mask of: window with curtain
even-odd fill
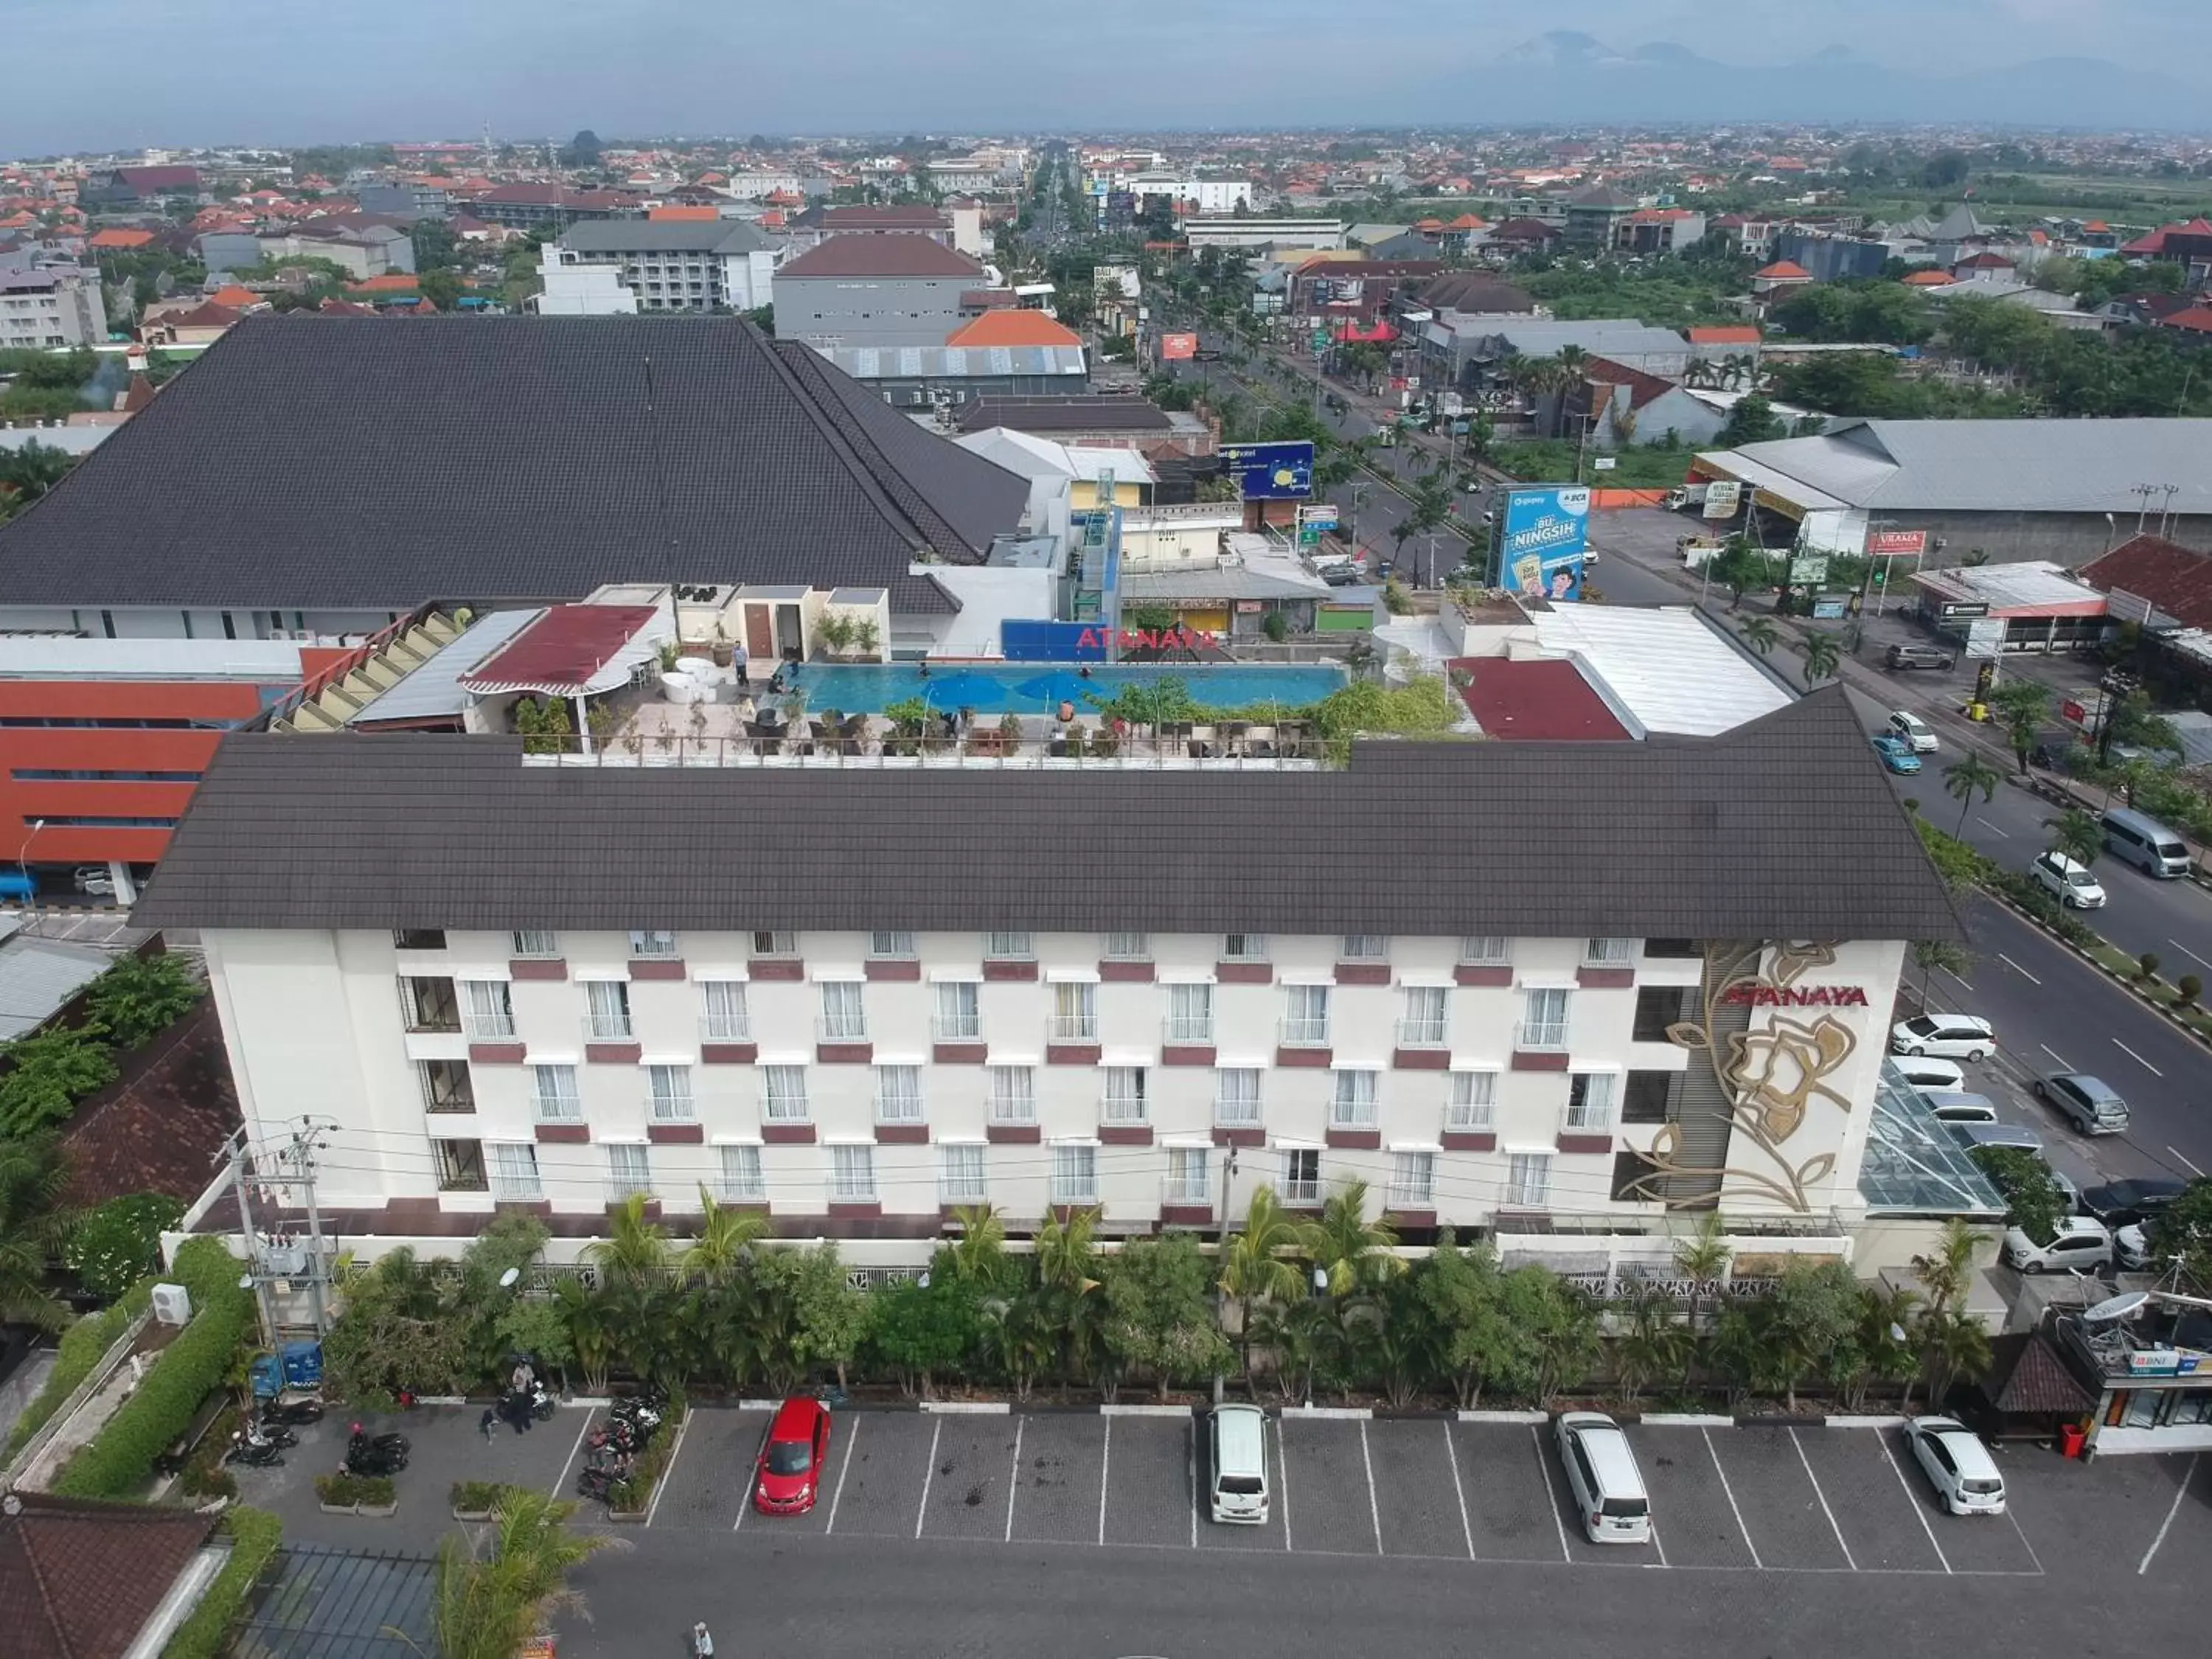
[[[876,1110],[878,1121],[887,1123],[913,1123],[923,1121],[924,1111],[921,1067],[912,1065],[885,1065],[876,1067]]]
[[[759,1202],[766,1198],[760,1147],[753,1144],[726,1145],[720,1148],[720,1177],[719,1200],[728,1202]]]
[[[1570,993],[1564,988],[1530,988],[1522,989],[1522,1016],[1517,1035],[1517,1046],[1524,1050],[1558,1049],[1566,1047],[1569,1000]]]
[[[1509,1158],[1506,1204],[1517,1207],[1541,1207],[1548,1202],[1552,1155],[1548,1153],[1515,1153]]]
[[[1224,1127],[1251,1126],[1261,1123],[1262,1110],[1261,1086],[1263,1072],[1258,1067],[1228,1067],[1216,1071],[1215,1122]]]
[[[689,1121],[694,1117],[694,1102],[690,1066],[687,1065],[656,1064],[647,1066],[650,1115],[657,1121]]]
[[[1486,1132],[1494,1127],[1498,1076],[1494,1072],[1458,1071],[1449,1073],[1444,1127],[1451,1131]]]
[[[1113,1066],[1103,1070],[1103,1087],[1101,1120],[1110,1123],[1140,1124],[1147,1119],[1146,1080],[1145,1067]]]
[[[941,1206],[979,1204],[987,1201],[986,1145],[976,1143],[942,1143],[939,1147],[939,1199]]]
[[[648,1146],[641,1143],[612,1143],[606,1145],[610,1194],[617,1199],[639,1194],[650,1194],[653,1190]]]
[[[1097,1201],[1097,1147],[1089,1144],[1059,1143],[1052,1148],[1052,1201],[1056,1204],[1086,1204]]]
[[[707,1040],[744,1041],[750,1038],[746,984],[733,981],[713,981],[701,983],[702,1036]]]
[[[825,1041],[865,1041],[867,1033],[863,1000],[863,985],[859,981],[825,981],[818,986],[821,1005],[821,1037]]]
[[[1429,1151],[1399,1151],[1393,1153],[1389,1198],[1390,1207],[1401,1210],[1425,1210],[1434,1208],[1434,1174],[1436,1154]]]
[[[762,1067],[764,1118],[771,1121],[803,1121],[808,1115],[805,1067],[796,1066],[773,1065]]]
[[[527,1143],[492,1143],[487,1147],[491,1164],[490,1183],[494,1199],[510,1201],[535,1201],[544,1197],[534,1145]]]
[[[627,1039],[632,1035],[627,982],[618,981],[593,981],[586,982],[588,1032],[593,1039],[609,1040]]]
[[[832,1146],[830,1149],[831,1158],[831,1197],[833,1201],[860,1202],[872,1201],[877,1196],[873,1164],[873,1147],[866,1144]]]
[[[1609,1129],[1613,1126],[1619,1083],[1618,1074],[1611,1073],[1577,1073],[1571,1075],[1566,1125],[1569,1129],[1588,1131]]]
[[[1441,986],[1408,986],[1401,990],[1402,1009],[1398,1040],[1401,1047],[1440,1047],[1445,1043],[1447,1030],[1447,989]]]
[[[1374,1127],[1378,1121],[1378,1073],[1371,1069],[1346,1069],[1335,1072],[1329,1122],[1333,1127]]]
[[[1171,1043],[1210,1044],[1213,1040],[1210,984],[1174,984],[1168,986],[1168,1023],[1165,1041]]]
[[[939,1041],[977,1040],[980,1036],[980,987],[975,981],[940,981],[935,988],[936,1012],[935,1036]]]
[[[576,1066],[564,1064],[541,1064],[532,1066],[533,1110],[538,1121],[552,1122],[580,1121],[582,1115]]]
[[[466,1032],[471,1037],[511,1037],[515,1032],[508,985],[502,981],[460,981]]]
[[[991,1120],[1002,1123],[1029,1123],[1036,1120],[1036,1105],[1033,1068],[1026,1066],[994,1066],[988,1068]]]

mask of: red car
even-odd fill
[[[817,1400],[791,1398],[777,1408],[757,1462],[753,1499],[755,1508],[763,1514],[799,1514],[810,1510],[816,1501],[821,1474],[827,1459],[830,1431],[830,1413]]]

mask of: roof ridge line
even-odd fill
[[[811,352],[800,343],[775,340],[740,318],[737,325],[751,348],[760,351],[793,393],[809,419],[836,454],[839,463],[882,513],[892,529],[914,546],[928,547],[931,539],[922,527],[868,471],[856,445],[821,405],[816,386],[806,384],[778,348],[787,343]],[[868,447],[891,471],[899,471],[871,440]]]

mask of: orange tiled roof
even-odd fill
[[[1781,260],[1773,263],[1754,273],[1754,278],[1795,280],[1799,279],[1810,280],[1811,273],[1801,265],[1788,260]]]
[[[1688,331],[1688,338],[1695,344],[1758,344],[1763,340],[1759,328],[1748,325],[1693,325]]]
[[[110,228],[100,230],[89,239],[88,246],[96,248],[130,250],[145,247],[155,240],[154,233],[146,230],[118,228]]]
[[[993,310],[963,326],[947,337],[946,345],[952,347],[1036,347],[1080,345],[1080,336],[1040,311],[1011,308]]]
[[[239,309],[258,306],[265,303],[260,296],[239,284],[228,284],[210,295],[210,301],[215,304]]]
[[[358,294],[412,292],[418,288],[418,277],[413,274],[395,272],[379,275],[346,285],[348,292]]]
[[[1926,270],[1910,274],[1902,279],[1905,285],[1929,288],[1951,284],[1954,280],[1948,272],[1937,270]]]
[[[646,217],[650,221],[713,222],[719,217],[718,209],[711,205],[669,204],[649,209]]]

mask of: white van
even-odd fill
[[[1554,1425],[1559,1455],[1587,1537],[1594,1543],[1644,1544],[1651,1539],[1650,1501],[1626,1435],[1610,1417],[1600,1413],[1571,1412],[1561,1414]]]
[[[1268,1521],[1269,1498],[1265,1445],[1266,1413],[1255,1406],[1227,1403],[1214,1409],[1209,1419],[1211,1482],[1210,1513],[1215,1522],[1259,1525]]]
[[[2185,876],[2190,866],[2186,847],[2172,831],[2148,816],[2126,809],[2114,809],[2105,813],[2100,822],[2105,845],[2113,854],[2157,878],[2173,878]]]

